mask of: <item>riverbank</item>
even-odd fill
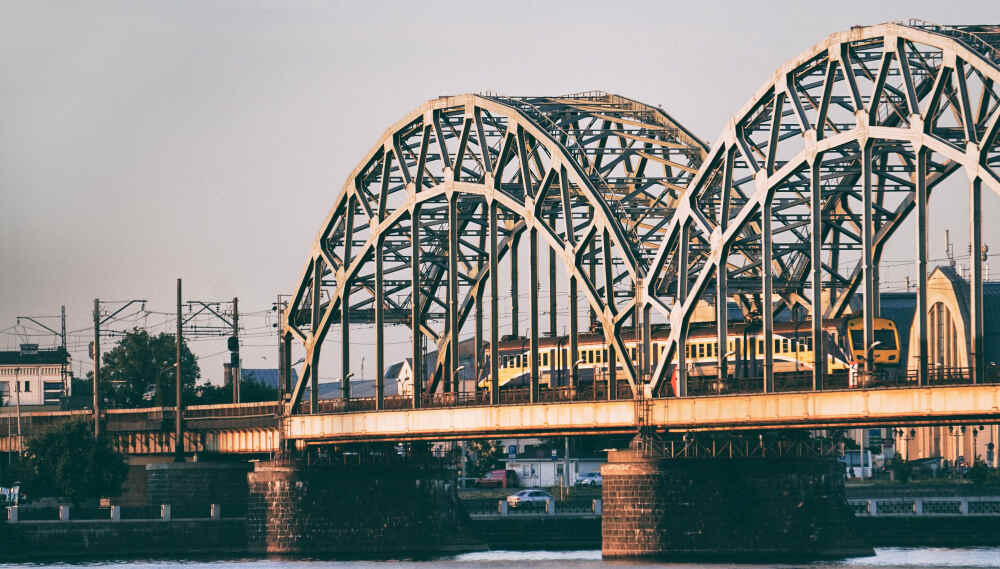
[[[203,519],[147,520],[132,520],[26,521],[2,524],[0,528],[0,559],[7,561],[25,561],[29,560],[158,556],[222,556],[245,555],[247,551],[246,523],[243,518],[214,520]]]

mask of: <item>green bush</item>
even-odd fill
[[[913,465],[908,461],[903,459],[897,454],[890,462],[889,467],[893,474],[894,478],[897,482],[904,483],[909,482],[913,472]]]
[[[119,494],[128,472],[128,466],[123,456],[114,450],[107,437],[95,438],[93,432],[93,423],[85,420],[75,420],[63,424],[53,430],[27,441],[26,458],[32,478],[29,483],[31,494],[35,496],[47,496],[64,497],[76,504],[88,499],[95,499]]]

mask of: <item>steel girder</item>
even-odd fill
[[[927,338],[927,202],[932,188],[954,171],[964,168],[969,180],[970,234],[973,251],[981,251],[982,185],[1000,193],[1000,108],[1000,26],[943,27],[915,23],[859,27],[831,36],[783,66],[729,122],[678,205],[645,282],[645,299],[670,322],[670,336],[646,394],[662,393],[665,379],[676,369],[679,395],[686,395],[686,369],[683,346],[697,300],[713,300],[718,314],[726,314],[727,301],[734,298],[760,319],[765,338],[763,392],[773,390],[773,314],[797,303],[809,308],[818,361],[825,361],[820,340],[822,317],[840,316],[857,289],[864,291],[865,345],[873,343],[872,319],[878,311],[878,262],[887,240],[914,209],[918,211],[916,247],[920,338]],[[974,254],[971,261],[972,338],[969,348],[976,360],[974,378],[982,372],[982,255]],[[927,379],[927,348],[925,339],[920,346],[922,380]],[[721,317],[717,331],[719,346],[726,346],[726,321]],[[823,366],[814,366],[814,388],[822,387]],[[720,376],[726,368],[724,349],[720,349]]]
[[[489,338],[492,353],[498,353],[500,289],[509,294],[513,332],[519,333],[517,257],[525,234],[529,239],[531,400],[537,399],[539,346],[538,241],[550,250],[550,334],[555,328],[555,266],[561,267],[569,283],[571,361],[576,361],[577,295],[582,294],[596,323],[635,390],[639,371],[632,365],[620,333],[624,321],[646,305],[641,292],[648,265],[708,147],[661,110],[616,95],[586,93],[557,97],[510,97],[467,95],[431,100],[388,129],[348,178],[316,239],[283,324],[286,336],[303,343],[306,354],[304,370],[291,395],[290,411],[297,411],[305,386],[311,386],[312,407],[315,411],[321,346],[333,323],[340,323],[345,398],[349,396],[350,323],[375,323],[377,406],[381,409],[386,361],[384,326],[395,323],[409,325],[414,340],[409,352],[416,372],[412,405],[419,408],[423,394],[456,390],[459,332],[474,311],[477,367],[482,364],[482,297],[490,295]],[[428,382],[421,384],[423,338],[438,350]],[[500,259],[512,257],[510,280],[498,275]],[[497,358],[489,358],[492,377],[497,378]]]

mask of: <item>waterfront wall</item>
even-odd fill
[[[255,470],[249,474],[248,539],[250,551],[274,553],[334,553],[351,555],[406,556],[481,549],[482,545],[465,535],[467,517],[456,496],[455,482],[441,471],[403,465],[307,467],[257,463]]]
[[[0,526],[0,559],[7,561],[46,559],[99,558],[115,558],[152,555],[179,556],[238,554],[246,552],[246,524],[244,519],[225,520],[171,520],[74,521],[70,522],[44,521],[9,523]]]

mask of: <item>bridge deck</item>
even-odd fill
[[[614,433],[627,433],[635,430],[638,415],[645,415],[647,422],[665,430],[715,430],[821,428],[844,426],[927,425],[993,422],[1000,420],[1000,384],[943,387],[923,387],[653,399],[645,402],[646,408],[632,400],[441,408],[410,410],[296,415],[289,418],[288,432],[291,438],[315,443],[363,441],[479,438]]]

